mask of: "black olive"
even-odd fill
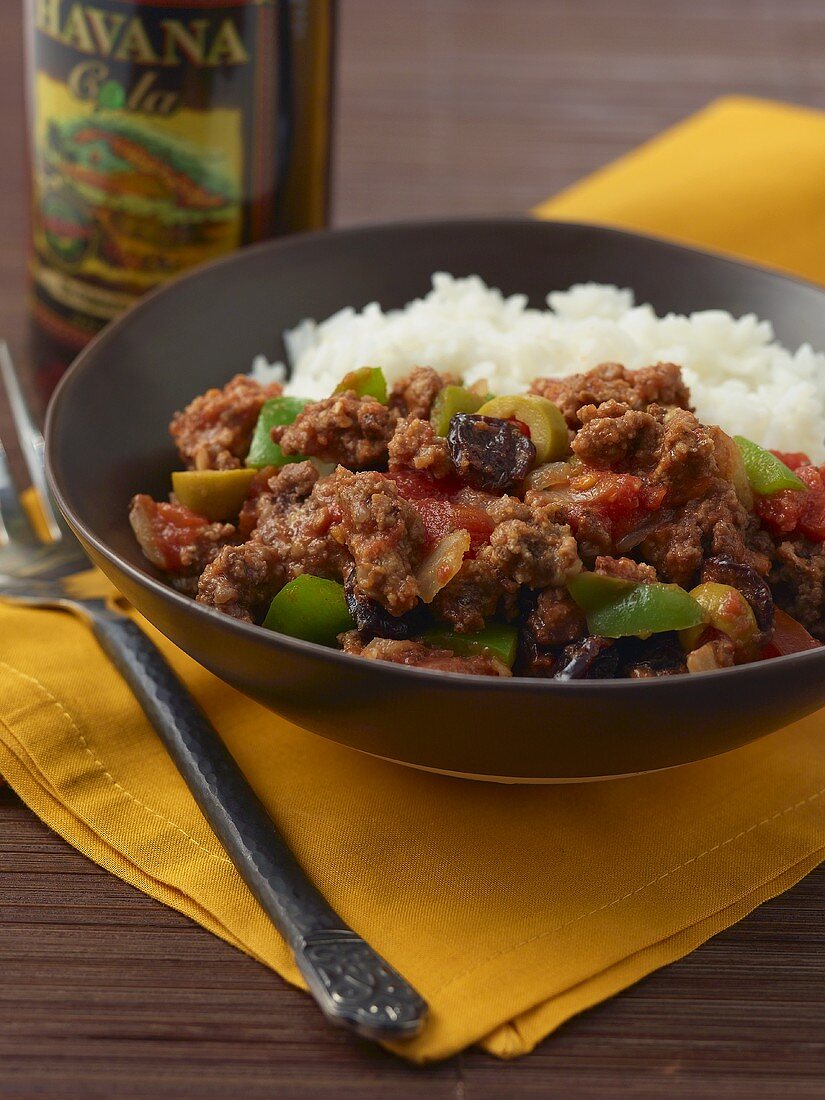
[[[600,636],[590,635],[583,640],[566,646],[562,652],[554,678],[560,680],[589,679],[599,679],[614,678],[618,672],[619,660],[619,653],[612,640]]]
[[[395,640],[406,640],[416,636],[426,626],[426,613],[424,605],[420,604],[402,616],[394,616],[379,603],[364,594],[355,584],[355,572],[353,568],[345,578],[345,597],[348,609],[354,620],[357,628],[366,639],[377,637]]]
[[[519,630],[518,649],[515,670],[516,674],[529,677],[543,678],[552,677],[558,664],[559,647],[552,647],[544,646],[539,643],[529,622],[523,621]]]
[[[685,655],[674,632],[667,632],[654,635],[647,639],[629,638],[621,639],[618,644],[619,652],[619,674],[624,677],[635,678],[652,678],[684,673],[687,671]]]
[[[768,633],[772,630],[774,622],[774,602],[771,590],[766,581],[751,567],[723,557],[712,557],[704,563],[702,574],[702,582],[713,582],[728,585],[737,589],[751,606],[759,630],[763,633]]]
[[[458,413],[451,418],[448,436],[448,443],[451,456],[460,477],[473,487],[495,493],[506,493],[517,487],[524,479],[534,464],[536,456],[535,446],[514,422],[473,414]]]

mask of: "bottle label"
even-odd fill
[[[31,115],[33,170],[33,275],[37,318],[47,331],[78,346],[143,292],[195,264],[209,260],[270,232],[276,192],[278,86],[276,69],[278,21],[274,0],[222,0],[210,2],[133,0],[30,0],[32,70]]]

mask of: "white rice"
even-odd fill
[[[546,310],[529,309],[525,295],[504,296],[477,277],[457,278],[441,272],[433,276],[433,290],[399,310],[384,312],[376,302],[359,312],[347,307],[321,323],[306,319],[285,337],[292,370],[286,393],[316,398],[328,395],[346,372],[365,365],[382,367],[390,383],[418,364],[456,373],[469,385],[485,378],[492,393],[505,394],[525,391],[536,376],[564,376],[612,360],[633,369],[667,360],[681,365],[700,419],[775,449],[807,452],[818,461],[825,458],[825,357],[805,343],[794,353],[776,342],[771,324],[751,314],[736,318],[721,309],[659,317],[649,304],[635,305],[632,290],[591,283],[548,294]],[[266,360],[257,360],[255,375],[266,376]]]

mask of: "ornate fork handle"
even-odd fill
[[[341,920],[309,880],[211,724],[152,642],[133,621],[116,613],[87,603],[81,606],[99,642],[131,688],[166,747],[202,811],[253,894],[290,945],[299,968],[322,1011],[331,1021],[372,1039],[403,1039],[417,1034],[424,1022],[428,1007],[417,991],[359,936]]]

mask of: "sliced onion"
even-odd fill
[[[716,461],[722,476],[732,483],[740,502],[751,511],[754,506],[754,497],[747,474],[741,452],[735,441],[718,426],[709,426],[707,430],[711,437],[714,445]]]
[[[152,565],[165,571],[168,567],[167,559],[158,541],[153,519],[158,507],[148,496],[140,494],[133,499],[130,510],[129,518],[134,534],[143,553]]]
[[[616,554],[624,554],[636,547],[655,530],[673,518],[673,512],[669,510],[663,510],[653,514],[623,536],[616,542],[613,549]]]
[[[459,572],[465,556],[471,545],[470,533],[462,528],[450,533],[440,540],[421,565],[416,575],[420,598],[426,603],[430,603],[438,592]]]
[[[498,658],[488,653],[486,658],[496,670],[499,677],[512,677],[513,675],[512,670]]]
[[[568,462],[559,461],[543,464],[529,473],[526,479],[527,488],[541,490],[568,483],[571,475],[571,468]]]
[[[493,494],[469,486],[465,486],[457,493],[451,497],[452,503],[478,508],[486,512],[490,505],[497,502],[500,498]]]
[[[688,654],[686,661],[689,673],[698,673],[717,670],[726,666],[720,662],[716,648],[711,641],[694,650]]]

